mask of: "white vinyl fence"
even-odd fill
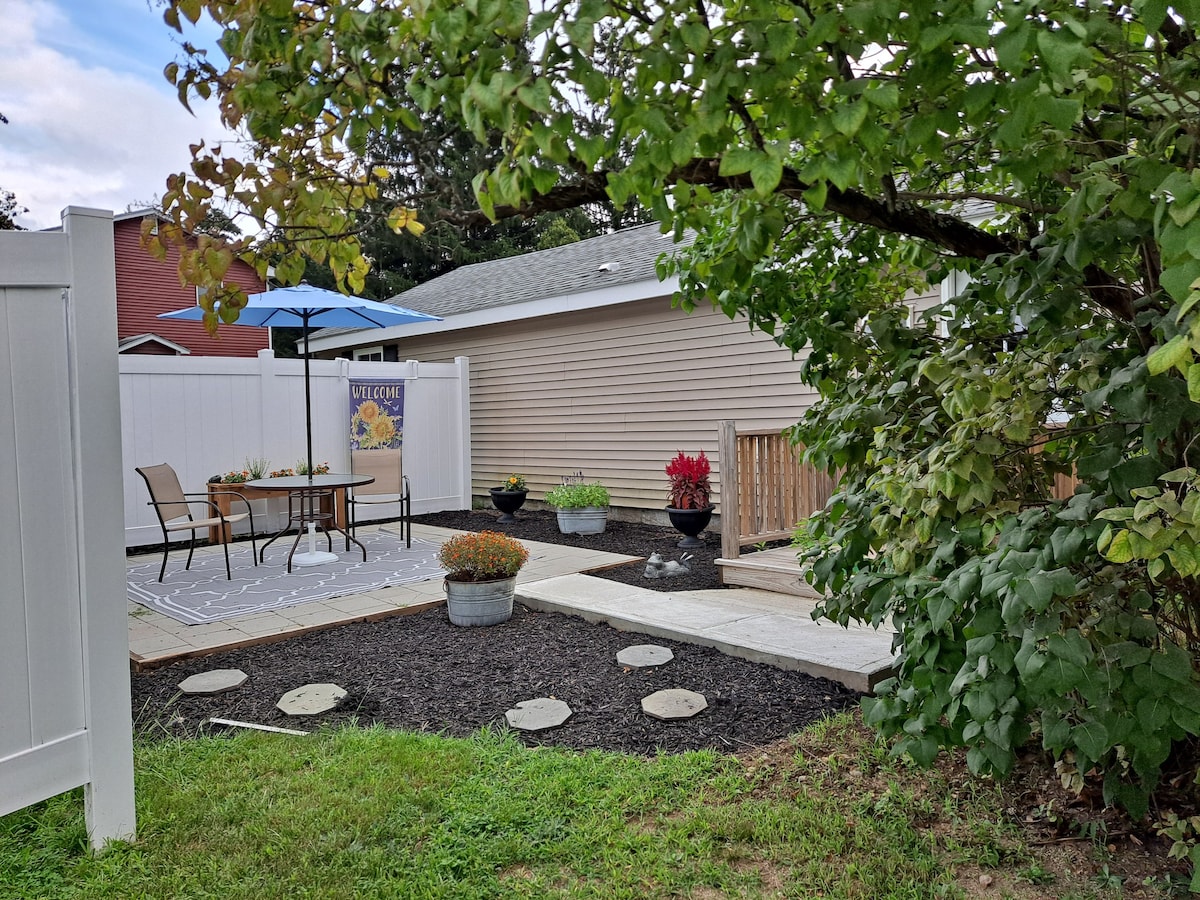
[[[120,355],[119,359],[126,547],[161,544],[162,536],[144,483],[133,468],[167,462],[175,469],[185,492],[203,492],[210,476],[243,469],[247,459],[266,458],[271,469],[294,468],[306,455],[303,360],[276,358],[269,349],[252,358]],[[314,360],[310,361],[314,463],[328,462],[335,472],[349,472],[350,378],[404,378],[403,462],[412,487],[414,513],[470,508],[469,361],[463,356],[451,363]],[[281,527],[287,499],[254,500],[256,530]],[[397,507],[384,504],[374,515],[397,515]]]
[[[122,542],[120,415],[116,353],[116,305],[111,212],[68,207],[61,233],[0,232],[0,378],[0,457],[9,461],[0,468],[0,777],[0,816],[78,786],[84,786],[87,830],[93,847],[135,834],[125,560]]]

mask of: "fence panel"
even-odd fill
[[[737,476],[725,484],[722,495],[722,553],[725,558],[737,558],[739,546],[790,537],[797,523],[825,505],[833,490],[833,481],[827,475],[799,462],[795,449],[780,430],[750,430],[738,432],[733,421],[720,422],[719,444],[723,470],[733,461],[730,470]]]
[[[128,548],[161,542],[161,531],[135,467],[166,462],[176,469],[185,492],[201,492],[210,476],[242,469],[247,459],[267,458],[272,469],[291,468],[306,457],[306,426],[303,360],[277,358],[269,349],[255,357],[119,356],[122,408],[122,440],[125,462],[124,484],[125,544]],[[466,358],[451,363],[365,362],[342,360],[310,360],[314,462],[328,462],[335,471],[348,471],[349,378],[396,378],[405,380],[404,463],[413,488],[413,513],[470,507],[470,448]],[[254,500],[257,528],[281,527],[287,499]],[[383,507],[375,515],[388,515]]]
[[[825,506],[833,492],[835,482],[828,475],[800,462],[796,450],[779,430],[737,430],[735,421],[718,422],[721,471],[733,473],[723,483],[721,499],[722,515],[722,556],[728,559],[738,558],[740,546],[785,538],[791,535],[796,524]],[[1072,474],[1056,474],[1050,494],[1057,499],[1069,499],[1073,494],[1079,480]]]
[[[124,568],[120,538],[120,457],[116,346],[115,285],[111,212],[68,209],[60,233],[0,233],[0,375],[8,382],[0,392],[0,452],[15,464],[0,468],[0,528],[7,537],[0,545],[0,722],[0,816],[79,785],[85,786],[86,825],[93,846],[134,835],[132,742]]]

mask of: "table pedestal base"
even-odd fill
[[[339,520],[344,511],[342,500],[345,488],[370,483],[375,479],[369,475],[357,475],[352,473],[309,476],[288,476],[247,482],[247,487],[259,490],[288,492],[288,524],[261,546],[259,560],[264,563],[267,546],[295,527],[296,535],[287,557],[287,571],[291,573],[293,564],[301,566],[315,566],[333,562],[339,558],[332,550],[331,529],[342,534],[346,540],[346,550],[352,542],[362,550],[362,559],[366,561],[366,547],[347,533]],[[320,528],[328,544],[325,552],[316,549],[316,532]],[[307,535],[307,551],[297,553],[301,539]]]
[[[293,565],[304,567],[321,565],[338,560],[337,554],[326,551],[319,551],[316,547],[316,522],[310,520],[307,524],[307,550],[302,552],[292,554],[289,562]]]

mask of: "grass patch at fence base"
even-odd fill
[[[524,747],[508,735],[484,731],[470,739],[448,739],[426,734],[354,728],[300,737],[250,732],[186,741],[140,742],[136,752],[139,839],[94,858],[87,850],[78,791],[0,819],[0,896],[78,898],[144,896],[254,898],[265,896],[376,897],[901,897],[970,896],[981,872],[991,879],[996,897],[1117,897],[1095,876],[1103,857],[1090,843],[1075,847],[1057,863],[1037,854],[1023,838],[998,787],[982,781],[958,782],[893,761],[850,715],[737,758],[706,752],[645,757]]]

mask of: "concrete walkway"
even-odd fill
[[[834,680],[864,693],[891,674],[893,631],[860,626],[845,628],[827,622],[819,623],[810,618],[815,601],[750,588],[665,592],[631,586],[583,574],[569,574],[517,586],[517,600],[533,608],[579,616],[590,622],[605,623],[617,629],[716,648],[726,654]]]
[[[533,608],[564,613],[637,633],[713,647],[734,656],[827,677],[864,692],[889,673],[892,633],[863,627],[847,629],[811,620],[812,601],[754,589],[666,592],[630,586],[583,574],[632,561],[632,557],[572,547],[527,541],[532,558],[518,576],[517,601]],[[129,600],[129,634],[131,665],[136,669],[158,666],[179,658],[206,655],[221,650],[276,641],[346,623],[409,614],[445,604],[441,578],[224,620],[206,625],[186,625]],[[413,536],[441,542],[457,532],[417,524]],[[184,554],[175,550],[169,565],[183,565]],[[130,557],[129,565],[141,564],[147,557]],[[198,549],[196,553],[221,552],[219,547]]]

